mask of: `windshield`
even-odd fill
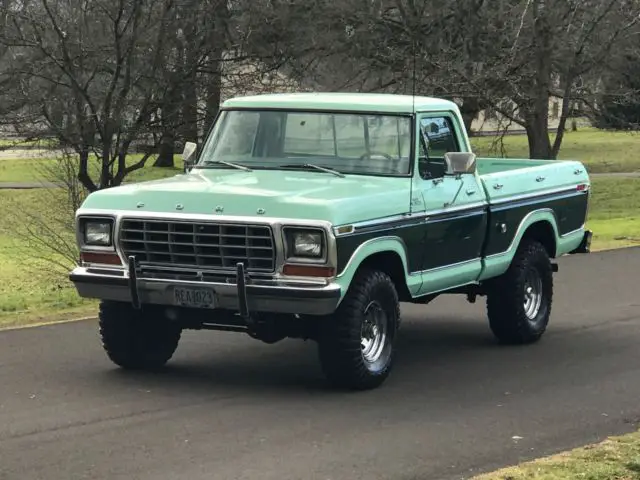
[[[320,167],[346,174],[365,174],[394,176],[406,175],[410,172],[411,134],[411,117],[396,115],[376,115],[353,113],[328,113],[293,111],[253,111],[232,110],[222,112],[202,152],[198,165],[216,168],[230,168],[229,164],[256,169],[308,168],[321,173]]]

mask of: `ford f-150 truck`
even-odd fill
[[[490,329],[501,343],[527,344],[537,341],[547,329],[552,307],[554,260],[562,255],[589,252],[592,233],[585,229],[591,181],[582,162],[475,157],[457,105],[443,99],[385,94],[299,93],[240,97],[225,101],[203,146],[187,143],[184,155],[185,173],[169,178],[102,190],[90,194],[76,214],[80,263],[69,275],[81,297],[100,299],[99,328],[104,349],[112,362],[126,369],[158,369],[172,357],[184,329],[205,329],[243,332],[270,344],[285,338],[313,339],[318,343],[320,364],[327,379],[335,386],[356,389],[376,388],[387,378],[392,367],[403,302],[426,304],[441,294],[462,294],[471,302],[485,295]]]

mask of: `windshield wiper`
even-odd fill
[[[249,172],[253,171],[253,170],[245,166],[225,161],[219,160],[208,160],[204,162],[205,163],[194,165],[193,169],[194,168],[205,168],[209,166],[220,164],[228,166]]]
[[[310,168],[329,173],[333,174],[342,178],[346,176],[339,171],[329,168],[320,166],[313,164],[305,163],[307,164],[288,164],[279,166],[282,168]]]

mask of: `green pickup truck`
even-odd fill
[[[441,294],[462,294],[471,302],[485,295],[490,329],[501,343],[527,344],[537,341],[546,330],[552,309],[554,259],[566,254],[589,253],[592,232],[585,229],[590,191],[589,175],[581,162],[475,157],[457,105],[443,99],[385,94],[299,93],[241,97],[226,100],[203,146],[185,145],[185,173],[168,178],[98,191],[90,194],[76,214],[80,263],[69,275],[81,297],[100,299],[99,325],[103,346],[110,360],[126,370],[160,368],[172,357],[184,328],[242,332],[269,344],[290,337],[317,341],[321,367],[330,383],[340,388],[367,389],[378,387],[387,378],[393,363],[396,336],[401,323],[400,302],[426,304]]]

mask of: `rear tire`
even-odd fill
[[[153,311],[137,310],[128,304],[103,300],[100,304],[99,319],[99,329],[103,348],[112,362],[125,369],[138,370],[138,369],[153,370],[162,367],[173,355],[178,345],[182,329],[179,325],[167,319]]]
[[[528,344],[538,341],[546,330],[550,318],[553,296],[553,273],[549,255],[542,244],[534,240],[525,239],[521,243],[509,268],[503,275],[492,281],[488,288],[487,301],[487,310],[491,330],[501,343],[510,344]]]
[[[383,272],[367,270],[362,270],[356,274],[348,291],[335,314],[323,320],[322,333],[319,339],[319,356],[323,372],[331,384],[338,387],[359,390],[373,389],[381,385],[389,374],[393,364],[395,339],[400,320],[400,311],[397,291],[391,278]]]

